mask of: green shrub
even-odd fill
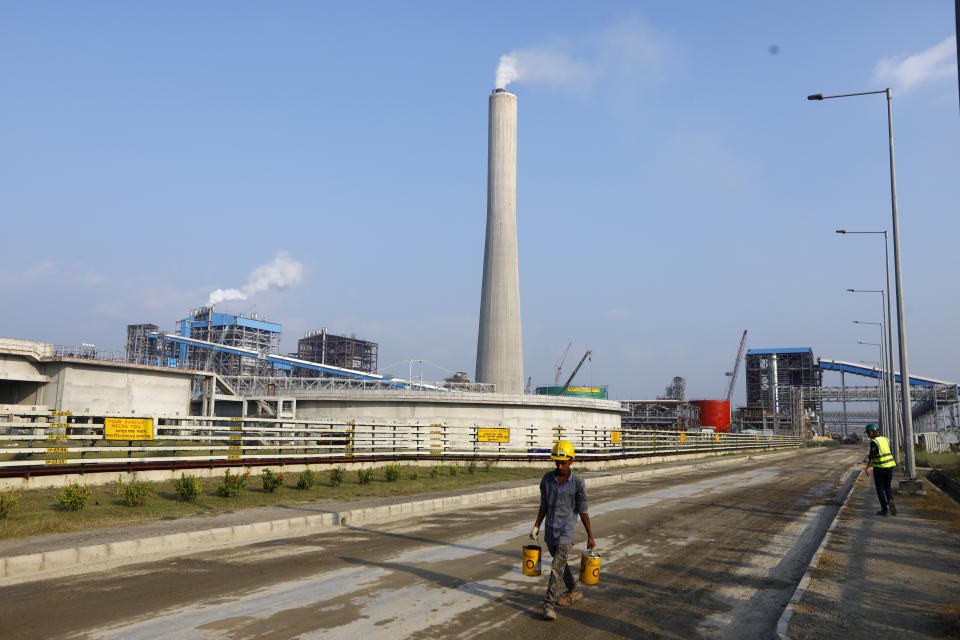
[[[484,467],[484,472],[488,473],[492,471],[494,464],[493,462],[489,460],[485,462]]]
[[[448,472],[450,476],[455,476],[458,474],[459,468],[455,465],[450,465],[448,468]]]
[[[345,472],[343,468],[338,467],[330,470],[329,474],[331,485],[335,487],[340,487],[345,478]]]
[[[181,473],[180,478],[173,481],[173,487],[178,500],[186,502],[195,502],[202,493],[202,486],[197,478]]]
[[[419,477],[419,471],[416,469],[413,470],[408,473],[408,478],[411,480],[417,480]]]
[[[361,469],[357,471],[359,484],[363,485],[368,484],[372,482],[374,478],[374,471],[371,469],[365,470]]]
[[[87,486],[82,486],[75,482],[63,488],[58,497],[58,502],[63,508],[70,510],[79,511],[85,507],[90,497],[90,490]]]
[[[0,492],[0,519],[4,519],[8,517],[9,511],[17,502],[20,495],[19,489],[12,493],[6,493]]]
[[[316,483],[317,479],[317,474],[310,469],[306,469],[298,475],[297,488],[303,490],[311,489]]]
[[[148,482],[131,482],[123,486],[123,495],[125,503],[129,506],[139,506],[143,505],[145,501],[151,494],[151,484]]]
[[[467,470],[469,474],[473,474],[476,473],[477,469],[477,465],[475,460],[471,460],[470,464],[468,465]]]
[[[440,474],[440,469],[438,464],[431,469],[430,476],[432,478],[438,478]]]
[[[399,465],[389,465],[384,468],[384,477],[387,482],[394,482],[398,480],[400,476],[401,471]]]
[[[274,474],[271,470],[267,469],[261,476],[263,489],[267,492],[274,492],[278,487],[282,485],[284,481],[284,477],[282,473],[278,474]]]
[[[224,479],[218,485],[216,491],[217,495],[224,497],[236,497],[246,486],[246,482],[251,472],[247,471],[243,474],[231,474],[229,470],[226,470]]]

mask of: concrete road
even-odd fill
[[[539,619],[548,571],[540,578],[523,577],[520,566],[521,548],[536,514],[537,503],[489,506],[365,527],[346,527],[336,533],[297,538],[0,589],[0,636],[7,638],[171,639],[400,638],[772,638],[778,619],[838,507],[837,495],[864,452],[859,447],[807,451],[769,461],[740,459],[726,466],[670,477],[597,488],[590,494],[590,513],[602,562],[599,585],[584,587],[586,597],[571,608],[559,608],[555,623]],[[576,554],[583,550],[585,536],[580,526]]]

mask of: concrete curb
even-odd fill
[[[154,561],[173,556],[284,538],[305,536],[346,526],[384,522],[412,515],[433,513],[485,503],[510,502],[539,495],[539,484],[529,486],[450,496],[286,519],[260,522],[129,540],[0,558],[0,587],[33,580],[81,573],[85,566],[97,565],[98,570],[136,563]],[[735,463],[744,458],[728,458],[655,469],[644,470],[584,479],[588,486],[603,486],[657,476],[661,476]],[[783,452],[767,454],[773,457],[782,457]],[[752,454],[748,457],[768,457],[763,455]]]
[[[831,534],[839,521],[839,516],[845,511],[850,497],[853,493],[853,486],[859,478],[862,472],[862,467],[849,483],[842,503],[826,531],[816,551],[812,557],[802,578],[799,582],[778,621],[776,629],[776,636],[778,640],[791,640],[787,630],[794,611],[795,606],[802,598],[811,579],[812,569],[817,566]],[[851,467],[851,471],[862,466],[858,464]]]

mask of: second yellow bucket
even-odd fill
[[[538,545],[527,545],[523,547],[522,567],[524,576],[541,576],[541,547]]]
[[[597,584],[599,580],[599,574],[601,561],[599,553],[594,550],[591,550],[582,554],[581,558],[580,577],[579,575],[580,582],[589,585]]]

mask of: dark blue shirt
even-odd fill
[[[544,475],[540,484],[541,506],[547,509],[545,520],[545,540],[548,545],[555,544],[572,544],[574,540],[575,524],[579,513],[588,513],[587,494],[584,480],[572,472],[562,484],[558,483],[555,472],[551,471]]]

